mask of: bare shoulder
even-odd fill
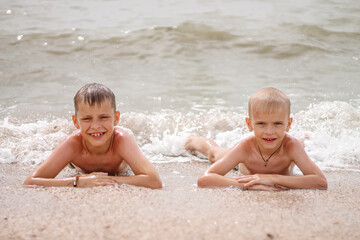
[[[128,163],[130,167],[134,170],[134,168],[133,164],[142,160],[146,160],[137,144],[135,139],[133,135],[124,129],[119,127],[116,127],[114,131],[113,150],[117,154]]]
[[[241,159],[240,163],[241,162],[245,162],[248,158],[253,152],[256,145],[256,140],[254,136],[250,136],[243,139],[234,146],[231,151],[233,155],[231,156],[234,157],[240,157]]]
[[[286,152],[290,153],[289,154],[293,153],[297,154],[300,151],[304,151],[304,145],[302,141],[297,138],[292,136],[288,134],[286,134],[286,135],[283,142],[283,146]]]
[[[67,148],[74,150],[81,150],[79,149],[83,148],[82,139],[83,139],[81,134],[79,133],[81,132],[75,132],[64,139],[60,144],[60,146],[65,146]]]
[[[137,147],[134,136],[128,132],[124,129],[119,127],[116,127],[114,130],[114,142],[113,146],[115,147],[117,151],[120,150],[131,150],[128,148],[132,148]]]
[[[255,136],[250,136],[243,139],[238,143],[234,146],[234,148],[242,152],[250,152],[252,148],[256,145],[256,141]]]
[[[303,143],[297,138],[288,134],[286,134],[284,140],[283,144],[285,145],[283,146],[292,147],[299,147],[303,148]]]
[[[64,139],[54,150],[47,159],[42,165],[46,172],[50,169],[56,169],[54,172],[58,173],[66,164],[73,161],[77,159],[78,156],[81,156],[81,153],[84,147],[82,141],[83,137],[82,136],[79,132],[75,132]]]
[[[114,140],[117,141],[123,141],[132,140],[134,139],[132,135],[124,129],[120,127],[115,127],[114,132]]]

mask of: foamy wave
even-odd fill
[[[169,161],[168,157],[182,156],[185,157],[189,156],[183,146],[188,134],[193,133],[214,139],[221,147],[231,147],[241,139],[251,134],[247,129],[244,119],[247,114],[214,110],[207,113],[194,114],[192,113],[183,114],[174,112],[167,112],[147,114],[130,113],[123,115],[122,120],[123,125],[132,130],[140,143],[145,154],[151,159],[158,162],[165,161]],[[322,103],[312,105],[306,110],[299,112],[294,115],[294,123],[290,131],[291,134],[305,141],[306,149],[310,157],[322,168],[345,168],[356,169],[360,167],[360,150],[357,145],[360,139],[360,109],[345,102],[320,102]],[[189,160],[195,158],[190,156]]]
[[[153,162],[166,162],[203,161],[204,158],[193,156],[184,149],[184,142],[191,133],[214,139],[221,147],[231,147],[241,139],[251,134],[248,130],[244,120],[247,114],[217,110],[201,113],[182,113],[164,110],[160,112],[148,113],[137,113],[131,112],[122,114],[120,125],[134,134],[136,140],[146,157]],[[358,146],[360,139],[360,109],[345,102],[322,102],[310,106],[305,110],[294,114],[294,122],[290,131],[293,136],[304,139],[308,155],[323,169],[330,168],[343,169],[360,169],[360,150]],[[0,162],[6,162],[38,164],[45,160],[59,142],[75,130],[71,121],[60,119],[56,119],[52,121],[37,121],[33,123],[18,123],[10,119],[5,119],[0,122]]]
[[[194,133],[203,136],[214,138],[223,132],[232,131],[237,128],[242,129],[245,133],[246,127],[244,120],[246,115],[242,113],[227,112],[219,110],[212,110],[205,113],[185,113],[187,114],[171,111],[166,111],[151,113],[127,113],[122,115],[120,124],[125,127],[131,129],[141,145],[150,143],[155,139],[163,139],[170,135],[181,136],[187,135]]]
[[[329,167],[360,168],[360,150],[359,146],[360,136],[360,109],[345,102],[320,102],[322,103],[312,105],[305,111],[301,111],[294,116],[295,120],[293,127],[292,127],[294,135],[305,140],[306,149],[309,154],[319,165]]]
[[[75,130],[71,122],[63,119],[56,119],[51,122],[43,121],[39,121],[32,123],[18,123],[7,118],[0,122],[0,163],[26,163],[37,164],[43,162],[61,140],[65,139],[65,137]]]

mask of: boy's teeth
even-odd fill
[[[102,135],[104,134],[102,133],[95,133],[97,134],[92,134],[92,136],[97,137],[101,136]]]

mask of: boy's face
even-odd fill
[[[76,114],[72,116],[75,127],[80,130],[84,140],[88,147],[107,147],[111,142],[112,137],[114,128],[119,122],[120,112],[114,112],[114,111],[109,100],[106,100],[100,104],[96,104],[92,106],[83,102],[78,103],[78,110]]]
[[[254,134],[257,142],[262,150],[267,150],[270,152],[275,149],[279,147],[285,136],[286,132],[288,132],[290,128],[292,122],[292,118],[289,118],[289,114],[287,110],[283,110],[280,110],[272,113],[268,113],[260,111],[255,112],[251,113],[250,118],[246,118],[246,122],[250,131],[254,131]]]

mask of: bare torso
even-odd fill
[[[78,167],[83,171],[87,173],[96,172],[105,172],[112,175],[116,174],[123,171],[125,162],[117,152],[116,150],[121,146],[122,132],[123,130],[117,127],[114,132],[113,140],[109,148],[106,153],[102,154],[94,154],[88,151],[83,141],[82,135],[77,133],[71,136],[74,143],[78,152],[75,154],[75,158],[72,161],[73,164]]]
[[[246,141],[245,139],[248,151],[248,156],[244,162],[239,165],[240,169],[243,174],[273,174],[288,175],[292,175],[292,172],[294,165],[293,161],[289,157],[286,150],[288,145],[291,140],[291,136],[286,136],[282,145],[278,152],[272,156],[269,160],[266,165],[259,152],[256,141],[254,137],[249,137]]]

